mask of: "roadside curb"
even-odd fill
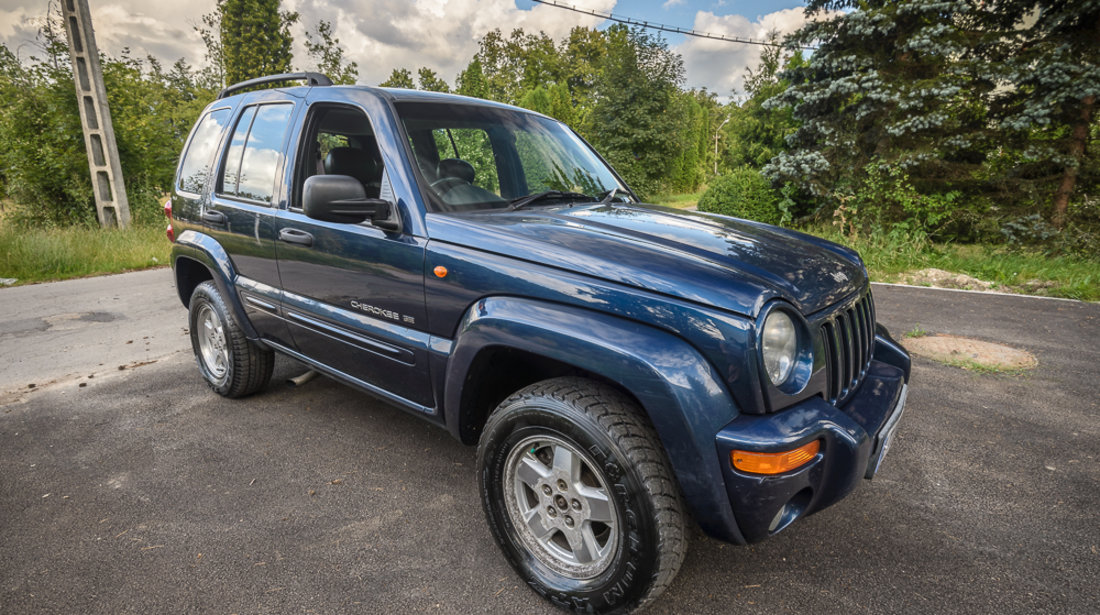
[[[894,283],[872,282],[871,285],[929,290],[935,290],[962,293],[967,293],[976,294],[1036,299],[1060,301],[1093,305],[1100,304],[1100,302],[1095,302],[1066,298],[1003,292],[993,291],[963,289],[945,288],[941,287],[913,285]]]

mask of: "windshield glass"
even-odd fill
[[[610,195],[614,200],[628,200],[629,194],[613,173],[583,141],[559,122],[532,114],[477,105],[407,102],[396,105],[422,176],[427,183],[434,211],[468,211],[584,201],[598,201]]]

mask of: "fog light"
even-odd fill
[[[820,450],[820,440],[815,440],[807,444],[792,450],[775,453],[765,453],[737,450],[731,451],[731,462],[736,469],[744,472],[769,475],[783,473],[799,468],[815,458]]]

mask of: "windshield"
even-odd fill
[[[434,211],[469,211],[485,209],[504,209],[569,202],[630,199],[629,192],[604,162],[569,129],[559,122],[532,114],[477,105],[407,102],[396,105],[422,176],[428,185]]]

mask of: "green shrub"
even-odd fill
[[[779,225],[790,222],[789,199],[781,197],[780,193],[773,188],[770,181],[757,170],[747,167],[741,167],[724,176],[717,177],[711,184],[698,203],[698,210]]]
[[[64,32],[53,13],[39,31],[45,57],[31,56],[23,63],[6,46],[0,44],[0,137],[0,197],[11,201],[7,223],[27,228],[96,227],[96,211],[80,117]],[[170,189],[178,156],[190,128],[214,92],[201,86],[196,73],[181,60],[167,69],[153,59],[139,60],[124,51],[120,56],[102,58],[103,71],[124,182],[133,223],[160,225],[163,220],[161,209],[165,193]]]
[[[961,193],[955,190],[942,193],[922,193],[914,187],[907,172],[898,165],[875,162],[865,166],[863,177],[854,195],[854,203],[858,216],[858,222],[870,229],[888,229],[899,227],[904,229],[915,230],[935,236],[952,222],[952,217],[957,211]]]
[[[1051,256],[1066,255],[1096,260],[1100,254],[1100,199],[1089,195],[1083,195],[1078,199],[1070,202],[1068,210],[1068,223],[1064,229],[1059,230],[1045,220],[1037,212],[1003,222],[999,230],[1007,243],[1015,247],[1025,246],[1039,249]]]

